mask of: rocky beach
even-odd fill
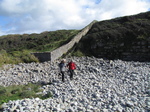
[[[73,80],[69,80],[69,74],[66,69],[65,76],[65,82],[61,82],[61,76],[59,76],[59,71],[58,64],[61,60],[57,60],[53,62],[36,63],[32,63],[24,64],[26,63],[21,63],[17,65],[6,65],[0,69],[0,85],[4,86],[25,84],[30,83],[43,83],[42,90],[43,90],[42,94],[45,94],[51,92],[54,97],[43,100],[38,98],[34,98],[30,99],[28,98],[20,100],[12,101],[3,104],[3,112],[150,112],[150,62],[139,62],[116,60],[106,60],[93,57],[71,57],[75,62],[77,66]],[[70,58],[66,58],[67,62],[71,59]]]

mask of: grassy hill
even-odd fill
[[[30,62],[34,61],[36,62],[39,60],[29,53],[34,52],[40,52],[51,51],[57,48],[70,41],[79,31],[80,30],[59,30],[57,31],[44,32],[40,34],[29,34],[17,35],[19,34],[13,35],[9,35],[1,36],[0,39],[0,65],[11,63],[15,63],[14,64],[22,62]]]
[[[7,52],[18,51],[25,49],[31,50],[34,51],[42,52],[46,51],[50,51],[59,47],[66,43],[68,40],[69,42],[72,37],[78,33],[78,30],[57,30],[59,31],[44,32],[40,34],[31,34],[15,35],[11,35],[1,36],[0,39],[0,50],[6,50]]]
[[[136,58],[135,55],[138,55],[142,57],[140,58],[150,58],[143,55],[150,53],[150,47],[149,49],[150,43],[150,10],[149,12],[143,13],[138,14],[136,15],[121,17],[109,20],[101,21],[98,22],[93,25],[89,32],[85,35],[77,46],[74,52],[74,54],[80,54],[98,57],[110,59],[123,59],[123,57],[126,52],[126,54],[128,53],[131,57]],[[140,47],[139,49],[133,48],[135,47]]]

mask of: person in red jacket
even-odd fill
[[[73,78],[75,68],[76,70],[76,65],[73,61],[72,59],[67,65],[68,69],[69,67],[70,77],[71,81]]]

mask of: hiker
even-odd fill
[[[75,75],[74,70],[76,69],[76,65],[73,61],[72,59],[67,65],[68,69],[69,67],[70,76],[70,80],[74,79],[73,78],[74,73]]]
[[[66,63],[65,65],[66,60],[64,59],[59,63],[58,67],[59,65],[61,76],[62,74],[62,80],[64,83],[64,75],[66,67]]]

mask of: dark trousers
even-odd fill
[[[70,72],[70,79],[72,80],[73,79],[74,71],[75,70],[69,70]]]
[[[62,79],[63,83],[64,81],[64,71],[61,71]]]

